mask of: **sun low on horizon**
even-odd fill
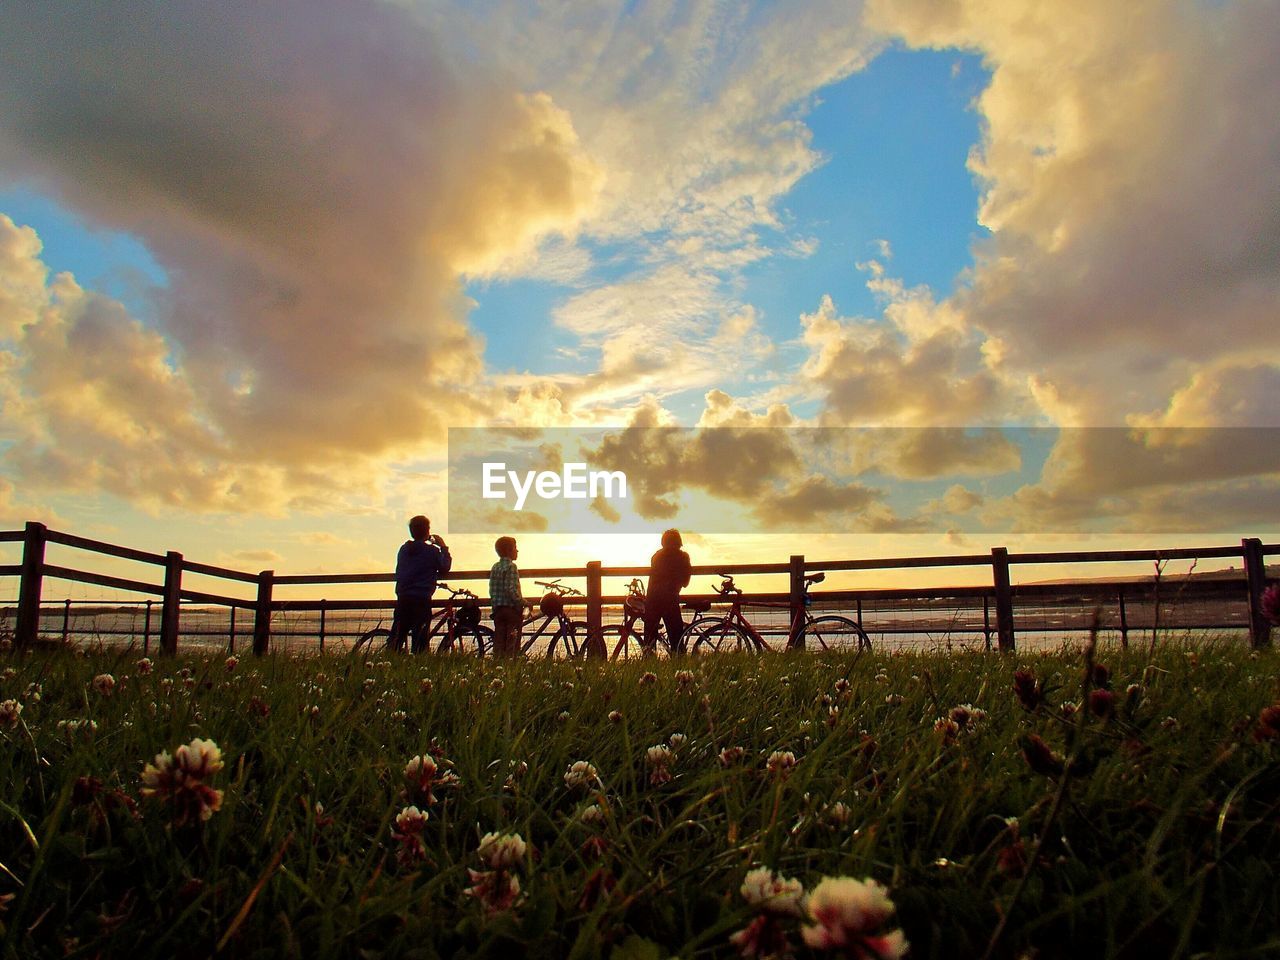
[[[68,533],[254,572],[343,573],[389,571],[411,515],[428,514],[464,570],[488,569],[496,536],[517,535],[526,567],[645,566],[665,528],[680,528],[696,565],[988,553],[997,544],[1020,550],[1203,545],[1280,538],[1280,225],[1279,19],[1274,2],[1104,4],[872,2],[475,4],[328,0],[297,6],[15,4],[0,35],[0,530],[35,520]],[[577,465],[626,475],[627,493],[496,502],[478,493],[484,461],[550,474]],[[879,586],[913,582],[902,572],[882,574]]]

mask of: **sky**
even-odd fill
[[[143,4],[9,3],[0,40],[0,528],[37,520],[73,533],[245,569],[297,573],[389,570],[408,516],[426,512],[451,540],[459,567],[488,567],[493,537],[518,520],[523,566],[643,562],[667,525],[681,525],[696,563],[988,552],[996,543],[1029,550],[1230,543],[1280,528],[1280,265],[1280,2],[962,0],[546,3],[389,0]],[[689,427],[680,449],[615,449],[648,501],[624,505],[640,534],[588,533],[518,516],[450,531],[448,430],[474,427],[594,431]],[[908,480],[933,484],[928,509],[910,517],[895,495]],[[766,521],[730,534],[708,518],[725,505]],[[822,464],[796,444],[803,427],[834,431]],[[1034,428],[1035,444],[1012,454],[990,428]],[[697,431],[723,430],[724,443],[702,444]]]

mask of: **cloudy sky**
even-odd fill
[[[412,512],[445,518],[449,427],[765,427],[742,444],[786,443],[787,427],[952,428],[887,434],[876,456],[881,481],[928,475],[941,484],[927,535],[885,519],[884,489],[831,481],[790,450],[759,453],[771,509],[822,519],[802,545],[810,556],[986,551],[994,542],[1059,545],[1101,519],[1142,544],[1225,542],[1280,529],[1280,447],[1264,429],[1280,425],[1280,5],[1276,1],[936,0],[561,3],[318,0],[84,4],[18,0],[6,5],[0,40],[0,527],[35,518],[73,532],[257,570],[386,569]],[[651,552],[657,537],[543,535],[522,542],[523,564],[633,561]],[[1066,429],[1008,488],[956,463],[1005,463],[974,428],[1007,425]],[[700,559],[782,559],[799,549],[794,535],[763,529],[757,536],[695,538]],[[712,466],[693,449],[676,458],[690,498],[674,521],[695,533]],[[488,566],[491,534],[460,538],[461,566]],[[995,519],[999,538],[964,533],[973,510]],[[758,505],[755,482],[727,486]]]

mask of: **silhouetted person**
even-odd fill
[[[499,657],[514,657],[520,654],[520,635],[525,605],[520,586],[519,572],[515,562],[518,556],[518,544],[512,536],[502,536],[495,543],[495,550],[500,559],[490,569],[489,592],[494,628],[494,654]]]
[[[660,623],[665,624],[670,647],[673,652],[682,652],[681,636],[685,627],[680,610],[680,591],[689,584],[691,576],[691,564],[689,556],[682,548],[682,537],[677,529],[669,529],[662,534],[662,546],[652,557],[650,574],[645,600],[645,626],[644,647],[647,654],[655,651]]]
[[[439,577],[451,569],[452,559],[447,546],[441,537],[430,535],[430,520],[420,515],[412,518],[408,524],[412,539],[404,543],[398,552],[396,568],[396,592],[397,596],[390,641],[394,649],[402,649],[406,632],[412,639],[412,653],[421,653],[427,644],[431,615],[431,602]]]

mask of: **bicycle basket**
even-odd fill
[[[481,619],[481,606],[478,600],[472,599],[466,599],[459,605],[456,619],[459,626],[464,629],[471,630],[479,626]]]
[[[546,593],[541,599],[539,606],[541,613],[546,616],[559,616],[563,613],[564,607],[564,601],[561,595],[553,593]]]
[[[641,596],[628,596],[624,601],[624,606],[630,611],[642,616],[645,609],[645,598]]]

